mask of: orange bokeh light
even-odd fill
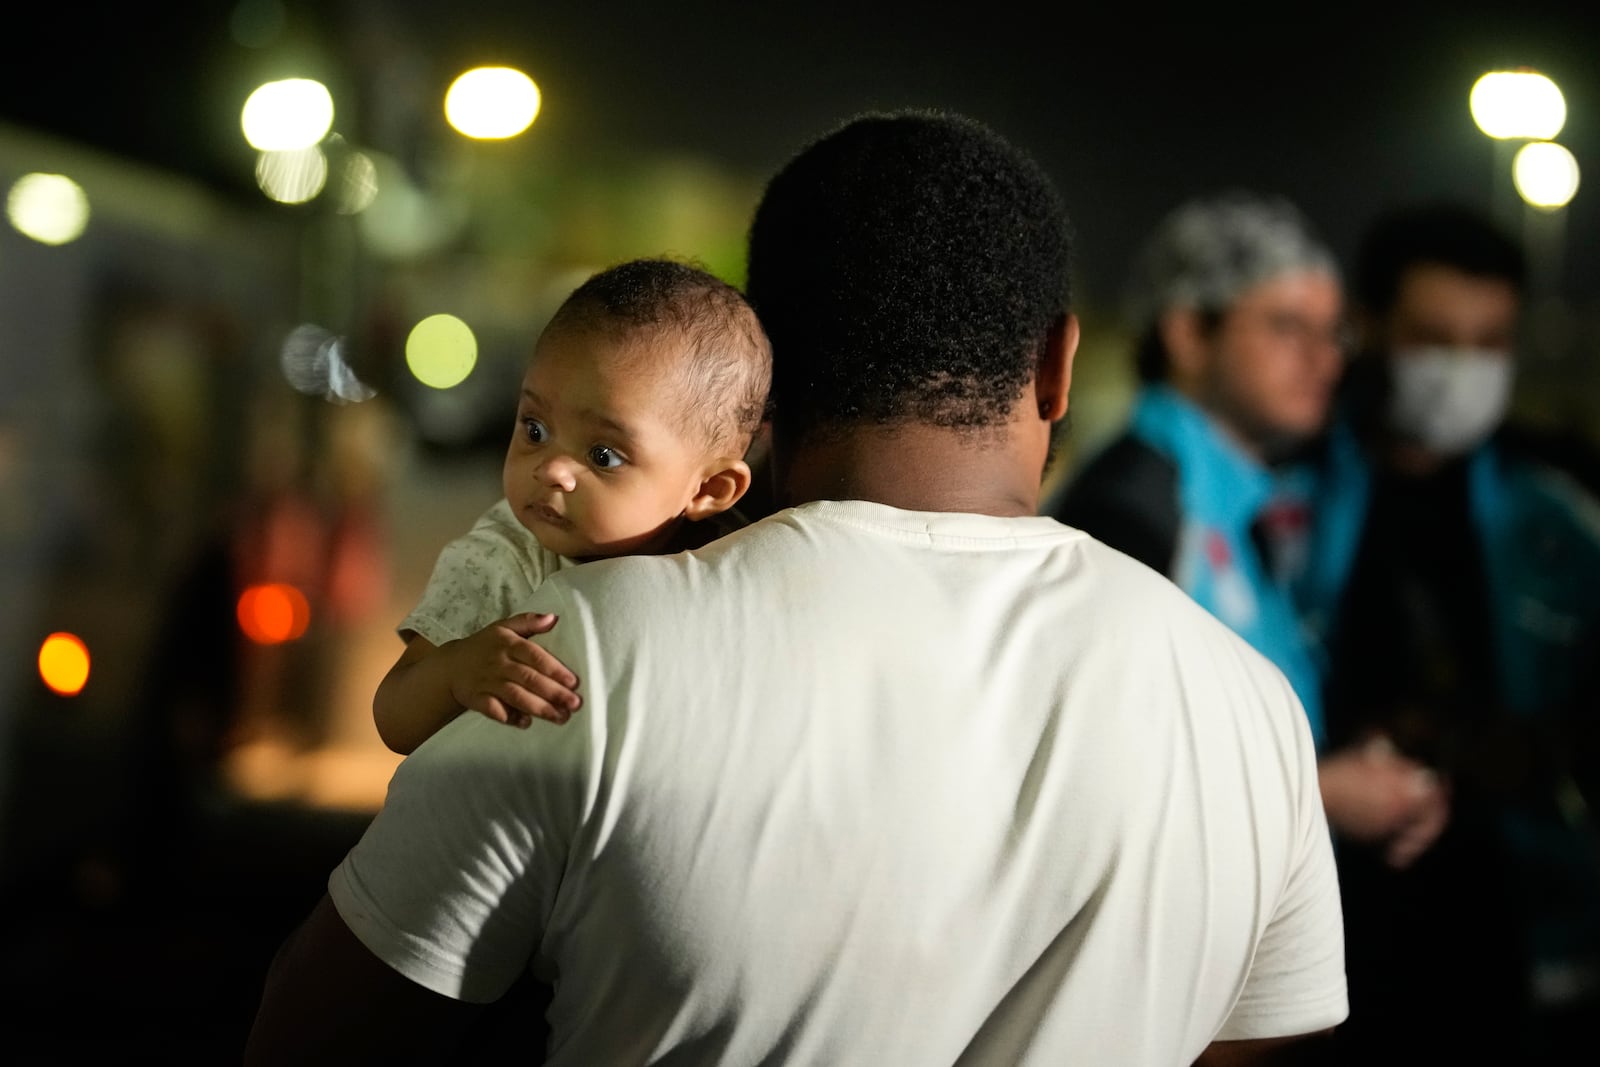
[[[89,676],[90,659],[86,644],[73,633],[57,632],[49,635],[41,645],[38,657],[38,666],[42,680],[52,691],[65,696],[76,696],[84,687]]]
[[[309,624],[310,610],[307,598],[298,588],[285,583],[269,583],[247,587],[237,602],[237,616],[241,629],[250,640],[260,644],[277,644],[297,639],[304,634]]]

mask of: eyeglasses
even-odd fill
[[[1341,321],[1327,325],[1312,322],[1291,312],[1272,310],[1266,310],[1255,316],[1265,330],[1278,340],[1305,349],[1315,346],[1333,347],[1341,352],[1349,351],[1354,341],[1353,331],[1348,323]]]

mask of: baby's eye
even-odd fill
[[[537,419],[529,417],[523,417],[522,422],[527,439],[533,443],[541,443],[548,439],[549,435],[547,428]]]
[[[589,460],[595,467],[603,469],[613,469],[623,465],[624,460],[617,452],[607,446],[597,445],[590,449],[588,456]]]

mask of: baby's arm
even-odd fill
[[[435,646],[420,635],[413,635],[402,654],[377,687],[374,699],[374,717],[380,737],[391,750],[406,755],[464,710],[473,710],[499,722],[526,728],[536,717],[563,724],[581,702],[574,690],[579,680],[552,655],[528,638],[550,630],[557,621],[552,614],[524,613],[491,624],[468,637]]]

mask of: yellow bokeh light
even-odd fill
[[[1563,207],[1571,201],[1579,186],[1579,166],[1573,154],[1561,144],[1540,141],[1524,145],[1517,153],[1513,162],[1513,180],[1518,192],[1527,203],[1537,208],[1553,210]]]
[[[471,374],[477,359],[477,342],[471,329],[460,319],[448,314],[435,314],[423,319],[411,330],[406,342],[406,361],[411,373],[423,384],[436,389],[449,389],[461,383]]]
[[[1469,99],[1471,113],[1480,130],[1490,137],[1501,139],[1518,138],[1545,140],[1555,137],[1564,125],[1566,114],[1565,100],[1560,90],[1549,77],[1533,71],[1525,70],[1497,71],[1484,74],[1474,84]]]
[[[328,165],[326,157],[319,147],[313,147],[291,151],[260,152],[256,168],[256,177],[259,186],[268,197],[281,203],[294,204],[304,203],[316,197],[325,186],[328,174]]]
[[[38,656],[38,666],[41,678],[52,691],[65,696],[74,696],[83,690],[89,676],[90,659],[86,644],[73,633],[57,632],[49,635],[42,644]]]
[[[524,73],[511,67],[480,67],[466,72],[457,77],[447,92],[444,103],[445,113],[450,125],[463,135],[478,139],[504,139],[520,134],[532,124],[540,109],[541,95],[535,83]]]
[[[321,142],[332,127],[334,108],[331,94],[321,83],[311,79],[296,78],[265,83],[252,92],[245,102],[241,114],[241,125],[246,141],[254,148],[261,152],[290,151],[308,148]]]
[[[43,244],[60,245],[76,239],[85,230],[89,216],[89,203],[84,190],[72,179],[61,174],[30,173],[19,178],[13,185],[8,196],[7,211],[10,222],[21,233]]]

